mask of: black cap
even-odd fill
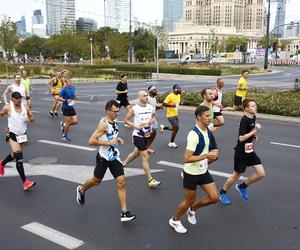
[[[11,94],[11,98],[16,98],[17,99],[22,97],[22,95],[18,92],[16,91]]]

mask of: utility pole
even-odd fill
[[[278,25],[276,37],[276,55],[275,53],[276,59],[275,59],[277,63],[278,53],[279,39],[279,25],[280,15],[281,7],[279,7],[278,10],[278,14],[277,23]]]
[[[107,25],[106,14],[106,0],[104,0],[104,27],[108,26]]]
[[[129,5],[129,17],[130,15],[129,20],[129,62],[132,63],[132,55],[133,57],[132,52],[132,0],[130,0]]]
[[[264,69],[267,69],[268,67],[268,54],[269,44],[269,40],[270,32],[269,34],[270,26],[270,6],[271,0],[268,0],[268,7],[267,20],[267,24],[266,37],[265,52]]]

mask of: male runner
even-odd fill
[[[116,181],[118,194],[119,199],[121,208],[121,222],[130,221],[136,218],[136,216],[132,214],[127,210],[126,197],[125,178],[123,166],[120,159],[119,146],[125,142],[119,136],[119,131],[118,126],[116,120],[118,116],[119,112],[119,104],[115,100],[111,100],[106,103],[105,109],[106,115],[100,121],[97,128],[91,136],[89,140],[89,144],[95,146],[99,146],[99,151],[96,158],[96,166],[94,170],[94,176],[86,181],[83,185],[77,187],[77,201],[80,205],[84,205],[85,201],[85,192],[92,187],[100,184],[106,172],[107,168],[109,168],[111,173],[114,177]]]
[[[49,80],[48,85],[49,90],[54,98],[54,102],[52,106],[50,112],[49,110],[49,115],[52,117],[58,117],[58,110],[61,104],[56,97],[60,94],[60,92],[64,86],[65,85],[65,81],[62,77],[62,73],[61,72],[57,72],[55,77]]]
[[[142,163],[146,176],[148,180],[148,188],[155,188],[161,184],[161,182],[154,179],[151,174],[150,170],[149,161],[149,157],[147,149],[147,140],[150,136],[152,129],[152,127],[155,122],[153,118],[153,106],[147,103],[148,99],[148,95],[146,91],[138,91],[138,103],[132,107],[124,118],[124,122],[131,127],[134,128],[132,135],[133,139],[133,143],[135,147],[134,151],[128,155],[126,159],[123,163],[124,167],[128,165],[131,161],[135,160],[139,155],[142,159]],[[133,122],[131,121],[133,118]]]
[[[175,138],[179,129],[179,122],[178,113],[179,105],[181,101],[181,89],[180,85],[177,84],[173,85],[173,92],[172,92],[167,96],[163,102],[163,107],[167,107],[166,112],[166,116],[172,126],[170,129],[169,127],[162,125],[160,125],[160,132],[163,134],[164,130],[168,130],[172,131],[170,143],[169,141],[168,146],[172,148],[177,148],[178,146],[175,142]]]
[[[31,92],[31,82],[29,77],[28,76],[27,71],[23,70],[22,72],[21,85],[24,85],[27,93],[26,100],[27,98],[27,103],[31,109],[30,90]]]
[[[75,99],[77,99],[77,97],[75,94],[75,88],[72,84],[72,80],[68,78],[65,82],[65,86],[64,87],[60,92],[59,96],[55,96],[57,100],[63,102],[62,107],[63,116],[65,116],[65,122],[61,122],[60,124],[61,126],[62,136],[61,140],[67,142],[71,141],[71,139],[68,135],[68,132],[71,125],[77,125],[78,123],[78,118],[76,112],[74,108],[75,103]]]
[[[7,139],[10,145],[11,153],[2,161],[0,161],[0,175],[3,176],[4,174],[4,166],[9,162],[16,159],[16,168],[21,178],[23,185],[24,192],[28,190],[36,184],[34,181],[27,179],[24,171],[23,162],[23,155],[22,150],[23,146],[27,141],[27,122],[34,122],[34,117],[29,108],[22,103],[22,95],[18,92],[13,92],[11,95],[11,102],[3,107],[3,108],[0,112],[0,118],[4,116],[4,115],[8,115],[8,123],[9,135]]]
[[[194,225],[197,223],[195,215],[196,210],[202,207],[210,205],[218,202],[218,194],[217,187],[213,179],[208,170],[208,165],[217,160],[219,153],[214,137],[210,130],[206,127],[210,124],[211,114],[208,107],[204,106],[198,106],[195,111],[196,121],[196,125],[189,133],[187,139],[187,145],[184,156],[185,163],[184,168],[184,177],[183,181],[184,193],[184,199],[178,206],[175,216],[169,220],[169,224],[177,233],[186,233],[187,229],[181,224],[180,219],[184,213],[187,213],[188,219],[189,222]],[[207,195],[196,202],[196,192],[198,184],[207,194]]]
[[[234,163],[234,171],[232,175],[228,178],[220,192],[219,198],[222,204],[227,205],[231,204],[230,200],[227,194],[227,192],[232,185],[238,180],[245,171],[247,167],[253,166],[255,171],[246,181],[240,184],[236,184],[235,187],[240,193],[244,200],[249,200],[248,194],[247,187],[257,181],[261,179],[265,176],[265,171],[260,159],[256,154],[254,150],[254,144],[256,140],[256,137],[259,132],[261,128],[261,124],[256,122],[256,116],[257,108],[255,100],[251,99],[244,99],[243,101],[244,115],[240,121],[239,134],[237,144],[235,148]]]
[[[224,85],[224,78],[218,78],[216,84],[216,86],[212,89],[213,91],[213,95],[214,97],[212,102],[213,106],[213,110],[214,114],[213,119],[214,117],[214,127],[219,127],[224,125],[224,118],[222,112],[223,108],[222,101],[222,95],[223,97],[222,89]]]
[[[203,102],[199,105],[205,106],[209,108],[209,111],[211,115],[210,117],[211,119],[208,128],[213,132],[215,132],[217,129],[217,127],[214,127],[214,111],[212,102],[213,102],[214,97],[213,92],[211,88],[205,88],[201,91],[201,95],[203,98]]]

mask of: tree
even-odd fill
[[[290,43],[292,41],[288,40],[281,40],[279,44],[279,48],[283,51],[285,50]]]
[[[30,37],[21,42],[17,47],[16,50],[19,55],[22,55],[27,54],[27,55],[32,57],[37,56],[43,53],[43,51],[45,40],[44,38],[41,38],[35,35],[34,35]]]
[[[226,41],[226,51],[229,52],[236,52],[234,51],[239,50],[241,52],[246,52],[247,50],[247,46],[249,41],[250,40],[244,37],[229,37]]]
[[[266,35],[264,35],[262,39],[259,44],[259,45],[261,48],[265,48],[266,42]],[[270,46],[277,41],[277,39],[275,35],[270,35],[270,39],[269,46]]]
[[[3,48],[7,57],[12,59],[13,53],[18,43],[18,36],[16,27],[15,23],[11,22],[10,19],[5,16],[0,20],[0,44]]]

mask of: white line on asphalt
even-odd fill
[[[182,164],[174,163],[166,161],[161,161],[157,162],[157,164],[173,167],[181,169],[183,169],[184,165]],[[222,177],[226,177],[227,178],[231,176],[232,175],[227,173],[211,170],[209,170],[210,174]],[[247,178],[243,176],[242,177],[241,175],[240,180],[246,180]]]
[[[76,103],[81,104],[91,104],[91,102],[77,101],[75,101]],[[49,98],[39,98],[42,100],[49,101],[53,101],[53,99]]]
[[[70,144],[57,142],[53,141],[45,140],[38,140],[38,142],[42,143],[49,144],[57,146],[67,147],[77,149],[88,151],[94,151],[98,149],[94,148],[82,146]]]
[[[40,111],[30,111],[33,113],[40,113]]]
[[[39,236],[55,243],[64,247],[68,249],[75,249],[83,245],[85,243],[84,242],[80,240],[63,233],[51,228],[41,224],[37,222],[32,222],[21,227],[21,228]]]
[[[296,148],[300,148],[300,146],[296,145],[288,144],[273,142],[270,142],[270,144],[284,146]]]

